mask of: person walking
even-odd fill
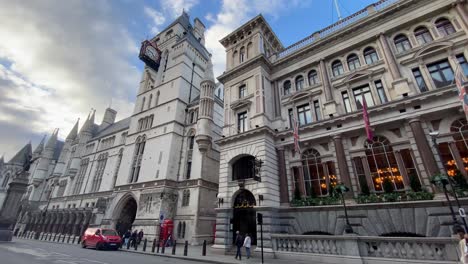
[[[242,236],[239,231],[236,231],[236,237],[235,242],[237,249],[236,255],[235,258],[236,260],[239,256],[239,260],[241,260],[241,249],[244,243],[243,237]]]
[[[463,264],[468,264],[468,234],[463,233],[465,232],[460,232],[459,235],[460,239],[459,244],[460,258],[460,262]]]
[[[131,236],[131,230],[127,230],[123,236],[124,241],[124,245],[126,248],[128,244]]]
[[[249,259],[251,254],[250,250],[251,246],[251,238],[249,233],[247,233],[245,238],[244,241],[243,245],[245,248],[246,249],[246,253],[247,259]]]
[[[138,234],[138,242],[137,240],[138,246],[143,239],[144,235],[144,234],[143,230],[142,228]]]
[[[130,243],[131,243],[130,246],[133,247],[135,246],[137,241],[138,231],[135,229],[131,236]]]

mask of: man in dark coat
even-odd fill
[[[131,247],[134,247],[137,242],[138,231],[135,229],[131,236]]]
[[[235,257],[237,260],[238,256],[240,261],[241,259],[241,248],[243,247],[244,241],[243,237],[241,236],[239,231],[236,231],[236,237],[235,242],[237,249],[236,255]]]
[[[144,234],[143,230],[141,229],[139,233],[138,234],[138,241],[137,239],[138,243],[139,245],[142,240],[143,240]]]

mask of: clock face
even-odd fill
[[[157,51],[154,47],[151,46],[147,46],[145,50],[145,55],[146,55],[153,60],[156,60],[158,56],[159,55]]]

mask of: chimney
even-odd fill
[[[113,124],[115,121],[117,113],[118,112],[110,108],[107,108],[104,115],[103,120],[100,126],[101,129],[103,129]]]
[[[193,32],[195,37],[198,39],[203,46],[205,43],[205,39],[204,35],[205,31],[205,26],[201,21],[200,19],[196,18],[194,20],[194,28]]]

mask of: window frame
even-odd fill
[[[434,24],[437,29],[437,30],[442,37],[445,37],[453,34],[457,32],[454,26],[450,20],[444,17],[437,19]],[[449,31],[453,31],[454,32],[449,32]]]
[[[344,67],[341,61],[340,60],[336,60],[332,63],[331,68],[332,66],[332,72],[334,77],[337,77],[344,74]]]
[[[287,81],[284,81],[282,86],[283,88],[283,95],[290,95],[291,93],[291,89],[292,85],[290,80],[285,80]],[[288,84],[288,87],[285,86]]]
[[[408,37],[404,34],[399,34],[395,36],[393,40],[397,53],[403,53],[413,48],[410,42]]]
[[[426,92],[429,90],[426,82],[419,67],[417,67],[412,69],[412,73],[415,80],[416,84],[418,88],[421,93]]]
[[[247,96],[247,88],[245,84],[244,84],[240,86],[239,87],[239,95],[238,93],[239,99],[241,99]]]
[[[378,96],[381,104],[384,104],[389,102],[386,94],[385,89],[381,80],[375,80],[374,83],[376,90]]]
[[[238,125],[237,123],[238,133],[242,133],[247,131],[247,111],[244,111],[237,114],[237,119]]]
[[[304,83],[305,81],[303,76],[301,75],[300,75],[295,78],[295,85],[296,91],[299,91],[304,89]]]
[[[379,57],[375,48],[371,47],[368,47],[364,49],[363,53],[366,64],[369,65],[373,64],[379,60]]]
[[[359,102],[359,105],[358,102],[358,98],[365,98],[366,100],[367,107],[370,107],[375,106],[375,102],[373,97],[371,88],[369,84],[367,84],[352,89],[352,93],[358,110],[361,110],[363,106],[362,102]],[[363,91],[363,90],[367,88],[367,91]],[[357,91],[360,90],[360,92],[359,93],[355,92]],[[370,100],[371,103],[369,103],[369,98]],[[370,96],[365,96],[368,95]]]
[[[452,68],[448,59],[444,59],[426,65],[427,68],[431,77],[433,83],[436,88],[442,88],[447,86],[451,84],[453,84],[455,76],[454,77],[454,72]],[[443,81],[445,82],[440,85],[439,84],[434,78],[434,74],[435,74],[438,73]],[[449,70],[450,74],[451,74],[452,78],[449,82],[449,80],[445,74],[447,73],[446,70]],[[439,66],[444,63],[448,66],[446,66],[442,68]],[[430,69],[433,67],[437,67],[436,68],[435,70]]]
[[[428,28],[424,26],[420,26],[416,28],[413,33],[419,45],[424,45],[429,43],[433,41],[434,40]]]
[[[350,54],[347,58],[347,62],[349,71],[353,71],[356,70],[361,67],[360,60],[357,54],[353,53],[354,54]]]
[[[309,124],[312,123],[312,117],[311,108],[309,103],[305,103],[307,104],[300,105],[296,107],[297,118],[298,120],[299,126],[304,126]]]
[[[343,103],[344,109],[346,113],[350,113],[354,110],[352,110],[351,99],[350,99],[348,91],[343,91],[341,92]]]

